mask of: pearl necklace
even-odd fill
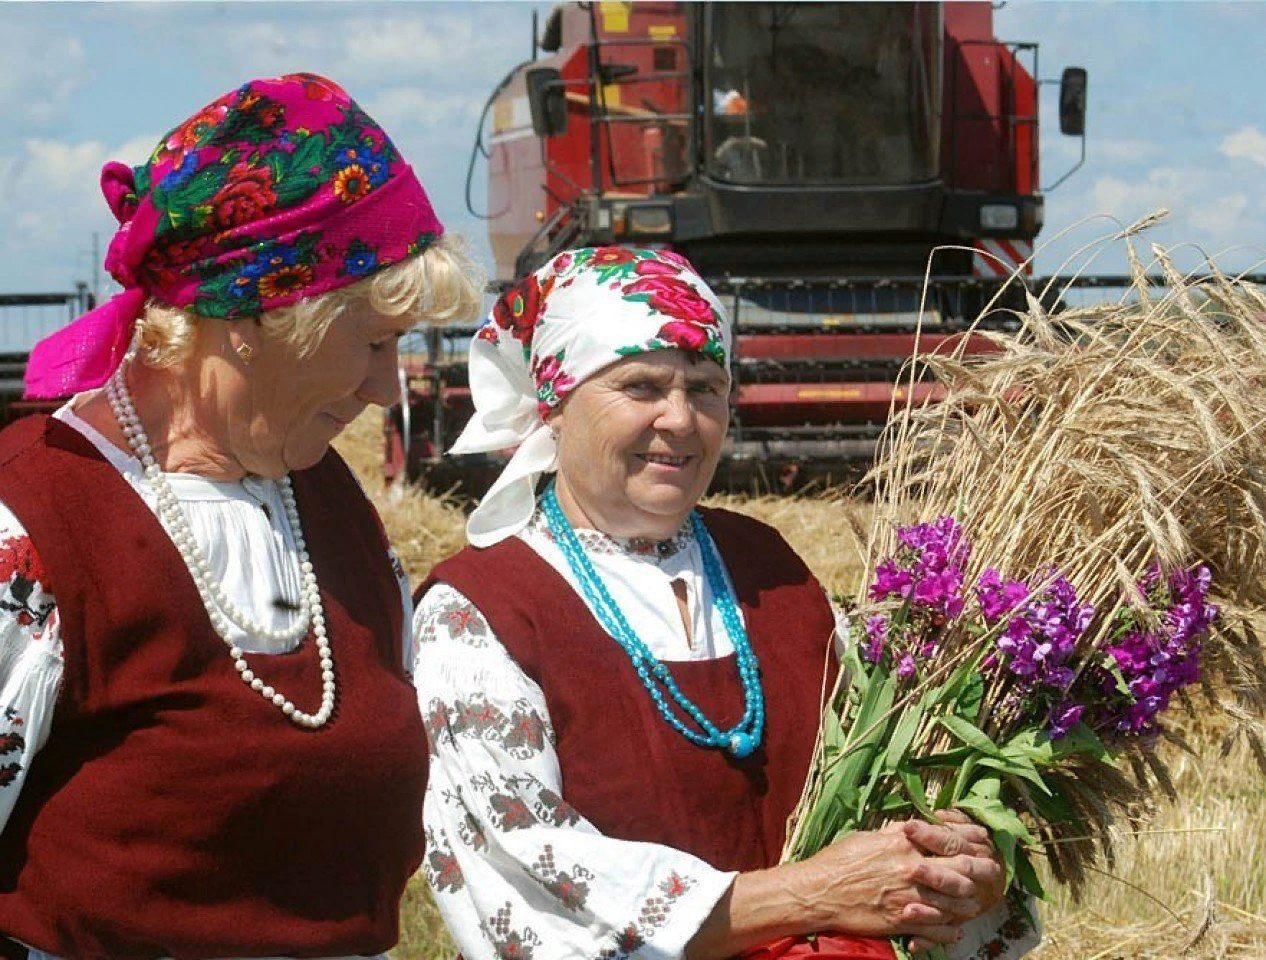
[[[231,600],[214,576],[171,486],[155,460],[148,437],[138,417],[120,366],[106,383],[106,397],[129,446],[142,465],[144,476],[158,500],[158,519],[185,562],[214,629],[225,643],[240,678],[297,725],[312,729],[320,728],[331,718],[336,698],[334,664],[319,590],[302,529],[290,477],[283,477],[278,486],[287,518],[294,537],[302,580],[298,618],[289,628],[273,630],[257,622]],[[293,702],[267,684],[250,669],[243,650],[229,639],[229,626],[236,626],[244,632],[280,643],[297,641],[312,630],[320,663],[323,687],[320,707],[314,715],[298,710]]]

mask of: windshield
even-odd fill
[[[706,4],[705,13],[709,94],[705,103],[708,173],[719,179],[752,183],[788,184],[812,182],[895,185],[929,180],[938,176],[939,156],[941,20],[937,3],[854,3],[722,2]]]

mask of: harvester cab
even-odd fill
[[[781,489],[814,478],[844,479],[865,463],[894,403],[935,395],[932,385],[900,372],[913,352],[950,346],[1013,275],[1025,277],[1044,213],[1038,159],[1037,46],[994,38],[991,3],[641,2],[565,3],[554,8],[533,44],[533,59],[512,70],[489,99],[472,159],[487,157],[487,211],[473,211],[488,221],[497,287],[504,288],[569,246],[617,244],[670,247],[688,257],[728,303],[737,331],[733,428],[718,483]],[[429,331],[426,356],[414,358],[401,374],[410,399],[389,420],[389,472],[426,475],[442,487],[461,480],[476,494],[495,472],[496,461],[442,457],[471,409],[460,357],[468,331]],[[1071,67],[1061,83],[1061,130],[1084,138],[1086,72]],[[1002,292],[997,307],[1023,296],[1022,283]],[[968,349],[988,349],[983,338],[973,338]]]

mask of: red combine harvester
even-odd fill
[[[670,247],[688,256],[728,304],[738,332],[734,423],[718,485],[783,490],[811,478],[846,478],[868,459],[893,402],[905,400],[897,373],[915,349],[916,323],[922,315],[921,350],[933,349],[957,338],[1014,271],[1024,274],[1044,212],[1038,177],[1037,45],[995,40],[990,3],[681,3],[568,3],[554,8],[528,61],[511,72],[488,100],[475,147],[489,165],[487,214],[499,289],[571,246],[613,244]],[[498,469],[498,458],[444,457],[471,409],[462,356],[470,331],[431,330],[425,352],[405,361],[401,375],[408,402],[387,417],[387,471],[480,493]],[[1084,139],[1086,71],[1069,67],[1060,84],[1060,129]],[[1006,292],[1000,306],[1016,305],[1019,288]],[[916,396],[931,396],[931,384],[915,383]]]

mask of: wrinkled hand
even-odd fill
[[[982,828],[951,818],[943,826],[911,820],[890,824],[877,831],[861,831],[851,834],[799,865],[810,883],[806,889],[822,919],[819,929],[835,929],[865,936],[886,937],[911,934],[921,945],[954,943],[961,937],[960,924],[982,913],[1000,885],[1002,872]]]
[[[938,811],[941,825],[912,821],[906,824],[911,841],[925,853],[938,857],[952,858],[965,857],[990,861],[995,869],[987,873],[979,872],[979,866],[974,867],[978,872],[969,876],[976,888],[973,898],[980,907],[976,914],[961,919],[968,920],[995,907],[1005,896],[1005,870],[989,838],[988,831],[959,810]],[[910,941],[910,950],[917,952],[928,949],[936,941],[916,935]]]

